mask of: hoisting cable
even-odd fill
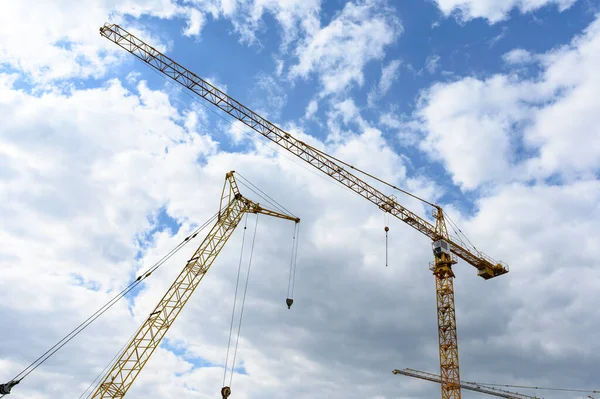
[[[225,117],[221,114],[216,112],[213,108],[208,106],[205,101],[201,101],[195,96],[193,96],[179,84],[174,83],[163,74],[157,71],[145,62],[136,58],[137,61],[142,62],[143,65],[158,76],[165,81],[165,83],[171,86],[188,97],[194,102],[205,108],[205,109],[229,124],[231,128],[238,130],[240,133],[244,134],[261,145],[280,155],[283,158],[293,163],[326,182],[330,184],[335,185],[343,189],[350,189],[344,185],[338,183],[334,180],[327,179],[323,174],[317,172],[313,169],[308,167],[303,163],[298,162],[296,159],[281,151],[277,148],[270,145],[272,143],[267,139],[263,140],[261,135],[257,137],[245,130],[240,128],[234,121]],[[183,102],[176,97],[174,97],[175,102]]]
[[[295,267],[296,269],[295,260],[295,253],[297,253],[297,242],[296,238],[299,231],[299,224],[295,222],[292,243],[292,248],[290,260],[290,271],[288,281],[288,288],[286,302],[289,310],[293,303],[293,283],[295,279]]]
[[[389,213],[385,212],[384,214],[384,218],[385,244],[385,266],[388,267],[388,242],[389,222]]]
[[[102,376],[106,375],[107,370],[111,367],[126,349],[128,345],[137,333],[137,328],[134,332],[121,348],[97,376],[80,396],[78,399],[82,399],[85,394],[90,390],[86,397],[88,399],[96,390],[100,384]],[[93,385],[93,389],[91,391],[90,389]]]
[[[482,254],[468,238],[456,224],[450,217],[446,212],[445,216],[453,227],[453,229],[456,233],[460,240],[460,236],[464,237],[469,244],[470,244],[471,248],[481,256]],[[454,228],[454,227],[459,231],[457,232]],[[464,246],[464,241],[463,244]]]
[[[237,183],[251,191],[258,196],[263,200],[270,205],[276,210],[282,213],[286,214],[290,214],[290,212],[285,210],[282,206],[278,205],[277,202],[269,200],[269,199],[262,195],[257,191],[253,189],[250,185],[246,184],[243,180],[239,179]],[[294,216],[296,215],[291,215]]]
[[[251,247],[249,260],[247,274],[240,312],[240,316],[236,341],[233,358],[232,367],[232,371],[231,373],[229,387],[231,387],[232,383],[233,376],[235,368],[235,364],[240,334],[243,316],[245,302],[249,280],[254,249],[259,216],[260,215],[256,214],[256,219],[253,239]]]
[[[436,205],[409,192],[391,184],[375,176],[341,160],[335,157],[305,143],[302,143],[324,157],[331,159],[344,165],[358,172],[379,182],[387,186],[403,193],[427,204],[433,207],[436,207]]]
[[[283,213],[296,217],[293,213],[271,197],[258,187],[238,172],[237,176],[244,180],[239,182],[264,199],[268,202],[273,206]],[[252,188],[243,183],[246,182],[252,186]],[[254,189],[258,190],[257,193]]]
[[[300,227],[299,223],[296,223],[297,228],[296,233],[296,243],[294,255],[294,270],[292,280],[292,286],[291,293],[293,299],[294,294],[295,282],[295,278],[297,266],[298,247],[299,243],[299,235]]]
[[[177,85],[161,73],[157,71],[146,62],[138,59],[144,66],[159,76],[166,82],[176,88],[182,93],[189,97],[192,101],[197,103],[209,111],[229,124],[233,128],[244,134],[288,160],[303,168],[331,184],[338,185],[342,188],[348,189],[346,185],[336,184],[336,182],[325,178],[326,177],[303,164],[298,162],[294,159],[279,151],[276,147],[272,147],[268,141],[264,142],[260,139],[249,133],[244,129],[241,128],[231,120],[218,113],[211,107],[201,101],[195,96],[193,96],[179,84]],[[316,148],[311,146],[305,142],[298,140],[304,145],[324,157],[338,162],[360,173],[394,189],[436,208],[436,205],[409,192],[391,184],[371,174],[353,166],[326,153]]]
[[[225,384],[228,365],[229,354],[231,345],[231,340],[234,321],[235,311],[237,301],[237,297],[240,278],[244,246],[245,238],[247,227],[248,217],[248,213],[246,213],[245,218],[245,223],[243,231],[242,242],[240,253],[240,257],[237,276],[232,313],[230,327],[228,343],[224,370],[223,383],[224,388],[226,388]]]
[[[145,272],[141,274],[125,288],[89,317],[29,365],[7,383],[0,385],[0,390],[1,398],[10,393],[11,389],[51,357],[59,350],[78,335],[86,328],[124,297],[161,266],[207,226],[217,217],[218,212],[210,218],[210,219],[188,236],[166,255]]]

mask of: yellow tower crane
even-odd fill
[[[164,296],[132,339],[108,372],[91,397],[92,399],[123,398],[146,363],[210,267],[241,220],[245,213],[262,214],[293,221],[298,223],[301,219],[264,208],[259,204],[244,197],[240,192],[234,177],[234,171],[230,171],[226,176],[220,202],[220,206],[217,220],[207,235]],[[231,392],[229,387],[223,387],[222,394],[225,399]]]
[[[504,264],[496,261],[474,248],[470,248],[457,238],[449,236],[442,208],[429,202],[422,200],[434,208],[435,226],[399,204],[394,196],[384,194],[344,168],[353,169],[406,194],[416,197],[311,146],[297,139],[195,74],[116,24],[106,24],[99,29],[102,36],[115,43],[144,62],[257,132],[376,205],[382,210],[394,216],[429,237],[433,242],[434,261],[430,265],[436,281],[438,320],[438,328],[442,399],[460,399],[460,381],[455,313],[452,265],[457,262],[457,256],[476,268],[480,277],[488,279],[507,273],[509,268]]]

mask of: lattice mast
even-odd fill
[[[93,394],[92,399],[123,398],[150,357],[193,293],[243,217],[244,213],[264,214],[270,216],[299,222],[298,218],[263,208],[258,204],[244,197],[240,193],[234,178],[234,171],[227,173],[221,197],[220,206],[217,220],[207,235],[164,296],[122,353]]]

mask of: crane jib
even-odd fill
[[[339,182],[428,237],[433,241],[439,239],[440,235],[432,224],[415,214],[345,169],[325,154],[294,137],[181,65],[116,24],[105,24],[100,30],[100,34],[151,66],[254,130]],[[507,266],[477,251],[471,251],[450,237],[442,237],[451,244],[451,253],[477,268],[481,277],[488,279],[508,272]]]

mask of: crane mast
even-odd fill
[[[507,399],[541,399],[541,398],[508,391],[491,387],[483,386],[475,382],[467,382],[461,381],[460,384],[461,388],[486,394]],[[400,374],[412,377],[439,383],[441,382],[440,376],[433,374],[408,368],[401,370],[393,370],[393,374]]]
[[[220,207],[217,220],[203,241],[186,264],[169,289],[149,316],[101,382],[93,394],[91,399],[123,398],[158,345],[208,270],[243,217],[244,213],[264,214],[270,216],[299,222],[298,218],[263,208],[259,204],[247,199],[241,195],[234,177],[234,171],[226,174],[226,179],[221,196]]]
[[[394,196],[388,196],[362,180],[345,168],[357,169],[297,139],[184,67],[116,24],[106,24],[100,28],[100,34],[168,77],[172,79],[260,134],[350,189],[428,237],[433,241],[434,262],[429,266],[435,276],[438,319],[438,328],[442,399],[460,399],[460,382],[454,296],[452,265],[457,262],[457,256],[476,268],[479,276],[487,280],[508,272],[508,267],[501,262],[497,262],[474,248],[468,248],[457,239],[450,236],[447,232],[442,208],[433,204],[436,221],[435,226],[399,204]]]

